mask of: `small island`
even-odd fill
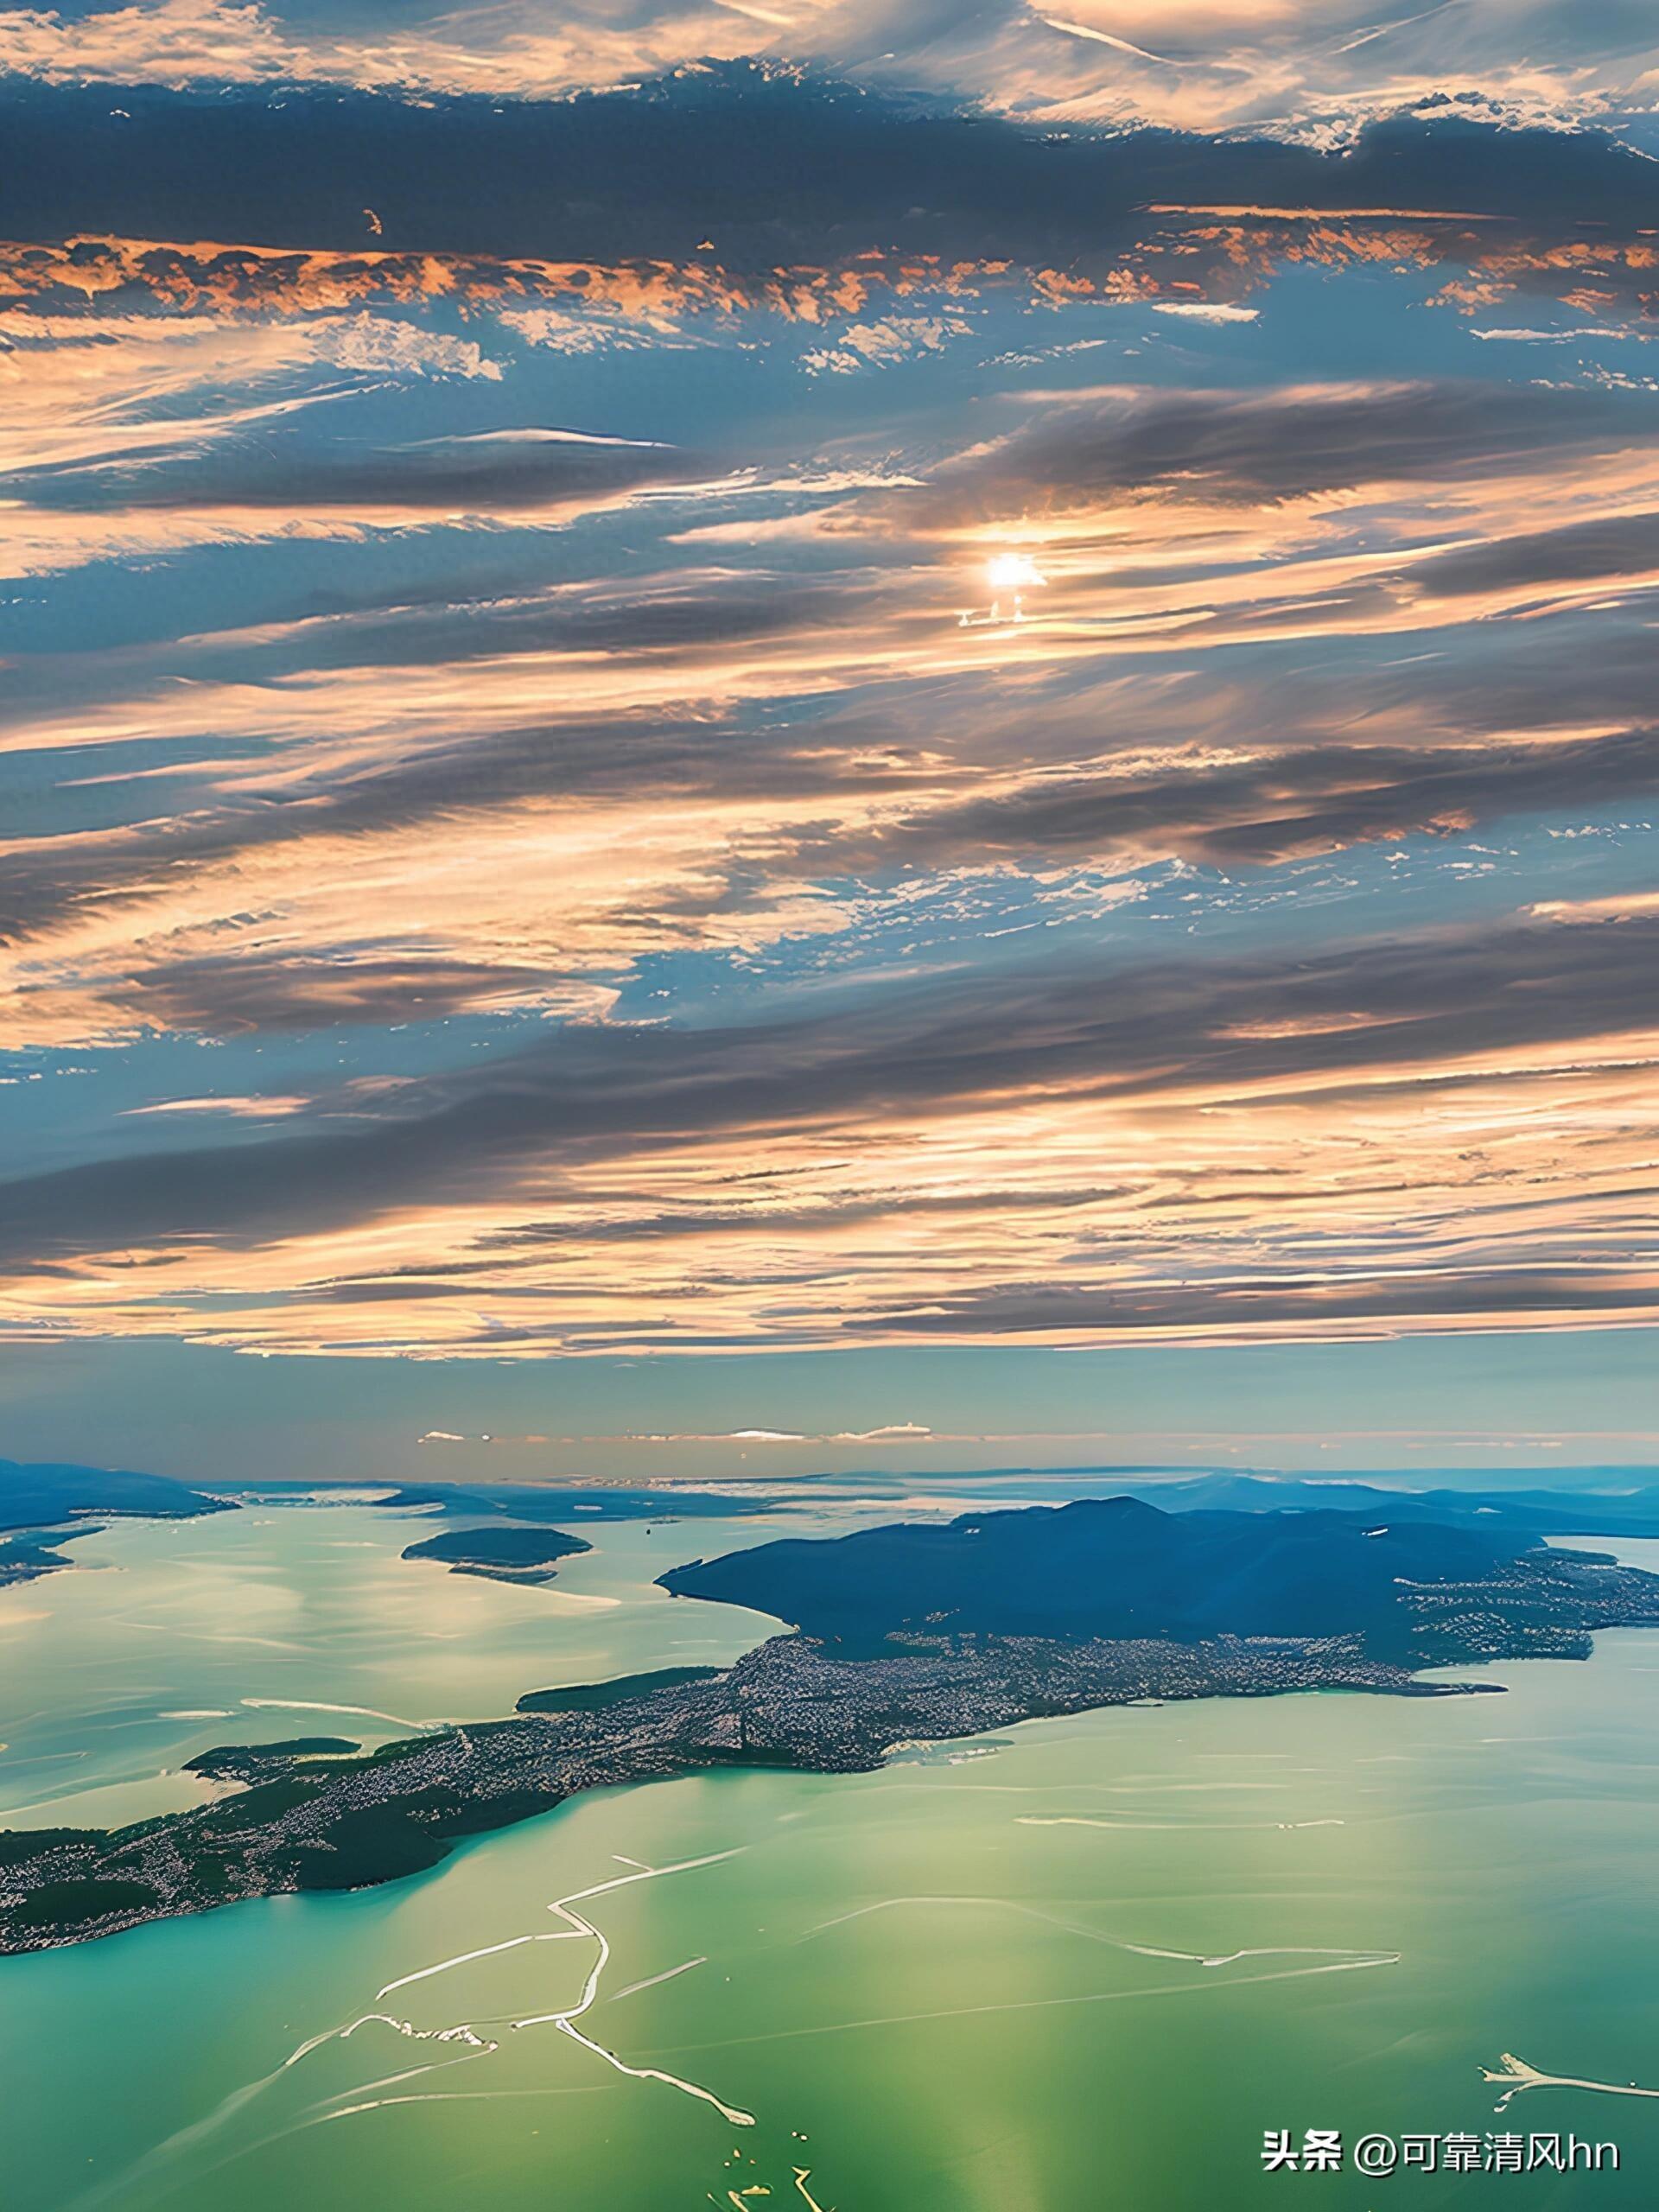
[[[663,1585],[689,1599],[747,1604],[799,1624],[723,1669],[682,1668],[526,1695],[512,1718],[443,1729],[361,1753],[340,1739],[308,1738],[200,1754],[194,1771],[248,1785],[211,1803],[118,1830],[0,1831],[0,1952],[35,1951],[245,1898],[386,1883],[435,1866],[462,1839],[536,1816],[582,1791],[748,1765],[830,1773],[874,1770],[896,1745],[970,1737],[1033,1719],[1145,1701],[1332,1690],[1440,1697],[1497,1687],[1421,1681],[1423,1669],[1492,1659],[1586,1656],[1597,1628],[1659,1624],[1659,1578],[1593,1554],[1548,1551],[1518,1534],[1329,1512],[1166,1514],[1124,1497],[873,1529],[837,1540],[783,1541],[671,1570]]]
[[[402,1555],[408,1560],[432,1560],[449,1567],[451,1571],[515,1583],[543,1584],[552,1581],[556,1560],[590,1551],[591,1544],[579,1537],[546,1526],[493,1525],[448,1529],[406,1547]]]

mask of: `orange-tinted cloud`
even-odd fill
[[[994,1337],[1103,1342],[1651,1320],[1659,1279],[1630,1247],[1652,1193],[1652,1071],[1659,1042],[1653,917],[1567,913],[1285,959],[942,981],[794,1018],[704,1033],[575,1027],[515,1058],[384,1094],[344,1094],[267,1138],[67,1170],[0,1187],[0,1245],[15,1326],[162,1331],[245,1345],[508,1356],[570,1350]]]

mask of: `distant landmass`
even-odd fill
[[[16,1535],[0,1540],[0,1588],[29,1580],[74,1564],[70,1556],[32,1535]],[[67,1532],[60,1541],[69,1541],[73,1535],[93,1533],[98,1524],[89,1522],[85,1528]]]
[[[436,1508],[445,1516],[474,1517],[485,1513],[499,1514],[519,1522],[559,1520],[578,1516],[607,1520],[673,1521],[685,1518],[745,1516],[777,1510],[774,1498],[745,1495],[741,1489],[721,1493],[668,1484],[658,1487],[518,1484],[426,1483],[401,1484],[379,1501],[390,1510]]]
[[[454,1571],[519,1583],[544,1583],[552,1580],[554,1564],[562,1558],[586,1553],[593,1548],[583,1539],[550,1528],[506,1524],[447,1530],[404,1548],[405,1559],[424,1559],[442,1562]]]
[[[529,1484],[413,1484],[386,1491],[383,1484],[363,1484],[363,1499],[394,1510],[424,1510],[435,1519],[476,1523],[485,1516],[515,1525],[448,1530],[407,1547],[404,1556],[439,1560],[456,1572],[527,1584],[549,1583],[556,1560],[591,1548],[582,1538],[547,1525],[582,1516],[602,1520],[642,1520],[745,1516],[774,1510],[774,1501],[690,1490]],[[64,1463],[21,1463],[0,1459],[0,1588],[73,1566],[73,1560],[56,1545],[96,1530],[109,1517],[184,1518],[232,1510],[245,1496],[296,1504],[314,1491],[315,1484],[266,1482],[234,1484],[235,1495],[219,1496],[162,1475]]]
[[[188,1517],[230,1510],[228,1502],[168,1478],[127,1470],[108,1470],[62,1463],[22,1463],[0,1459],[0,1529],[41,1529],[69,1519],[94,1515],[123,1515],[170,1518]]]
[[[527,1694],[513,1718],[440,1730],[359,1755],[339,1738],[214,1750],[192,1763],[198,1771],[246,1788],[205,1806],[123,1829],[0,1833],[0,1952],[44,1948],[244,1897],[384,1883],[435,1865],[460,1840],[544,1812],[580,1791],[728,1766],[767,1765],[825,1772],[870,1770],[898,1743],[969,1736],[1027,1719],[1135,1701],[1330,1689],[1446,1696],[1492,1686],[1420,1682],[1423,1667],[1499,1657],[1585,1656],[1597,1627],[1659,1624],[1659,1578],[1592,1554],[1548,1551],[1511,1532],[1326,1512],[1166,1514],[1133,1498],[967,1516],[944,1525],[899,1524],[835,1540],[778,1541],[672,1570],[663,1584],[678,1594],[753,1605],[802,1624],[722,1669],[688,1668]]]
[[[1218,1510],[1243,1511],[1328,1510],[1372,1514],[1398,1521],[1408,1516],[1453,1525],[1472,1525],[1542,1537],[1563,1535],[1659,1538],[1659,1488],[1642,1484],[1622,1491],[1603,1487],[1569,1491],[1472,1491],[1443,1488],[1416,1491],[1342,1479],[1260,1475],[1219,1474],[1152,1483],[1125,1483],[1122,1491],[1167,1511]],[[1598,1479],[1605,1486],[1614,1471],[1596,1470]]]
[[[0,1588],[73,1565],[70,1556],[37,1540],[41,1532],[56,1531],[54,1541],[94,1533],[100,1520],[118,1516],[186,1518],[231,1510],[229,1503],[167,1478],[132,1471],[97,1469],[67,1463],[22,1463],[0,1459],[0,1531],[17,1532],[0,1541]]]
[[[1134,1497],[971,1514],[943,1524],[893,1524],[827,1541],[783,1540],[674,1568],[659,1580],[673,1593],[753,1607],[830,1642],[864,1649],[893,1638],[1038,1636],[1096,1638],[1357,1637],[1370,1656],[1408,1667],[1455,1658],[1521,1656],[1538,1647],[1588,1649],[1580,1613],[1582,1556],[1549,1553],[1500,1528],[1433,1522],[1411,1513],[1164,1511]]]

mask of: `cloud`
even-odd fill
[[[833,346],[809,351],[802,355],[802,366],[810,374],[855,373],[868,367],[887,367],[925,354],[943,353],[950,339],[966,334],[973,326],[960,315],[921,316],[894,315],[875,321],[852,321],[840,330]]]
[[[1016,1],[842,0],[755,14],[681,0],[621,8],[571,4],[556,21],[514,2],[435,17],[423,6],[379,10],[367,24],[298,0],[271,9],[238,0],[153,0],[76,18],[35,8],[13,12],[0,31],[0,62],[48,79],[169,84],[327,81],[351,86],[548,96],[677,70],[698,91],[713,60],[754,54],[776,75],[780,57],[855,69],[859,76],[1052,121],[1142,122],[1216,131],[1254,123],[1337,142],[1369,115],[1452,102],[1510,120],[1559,118],[1644,105],[1655,49],[1650,24],[1633,9],[1603,9],[1592,18],[1558,0],[1531,0],[1519,49],[1514,0],[1468,0],[1379,23],[1352,0],[1324,0],[1310,8],[1101,7],[1088,0],[1051,16]]]
[[[524,509],[549,512],[586,507],[645,486],[690,482],[707,474],[706,463],[664,445],[538,429],[437,439],[376,450],[340,441],[331,448],[294,451],[269,440],[204,454],[105,456],[44,477],[39,469],[0,477],[0,481],[48,499],[54,510],[100,512],[113,501],[128,515],[158,509],[295,513],[344,509],[368,517],[412,511],[447,518],[470,512],[506,516]]]
[[[48,1325],[165,1328],[252,1344],[488,1352],[951,1336],[1239,1334],[1626,1317],[1649,1303],[1647,1275],[1626,1249],[1632,1222],[1652,1200],[1650,1071],[1659,1034],[1659,916],[1639,902],[1617,918],[1573,911],[1286,957],[1055,972],[987,971],[862,993],[855,1002],[720,1029],[565,1027],[527,1052],[365,1096],[324,1099],[265,1138],[92,1162],[0,1186],[0,1239],[14,1309]],[[747,1211],[745,1235],[651,1236],[650,1214]],[[607,1259],[606,1224],[642,1217],[628,1270]],[[990,1177],[1027,1198],[1020,1211],[972,1203]],[[1077,1165],[1109,1158],[1115,1182],[1078,1193]]]
[[[1633,373],[1465,340],[1448,319],[1510,297],[1575,298],[1611,330],[1654,290],[1655,166],[1605,140],[1482,128],[1446,112],[1366,131],[1340,159],[1311,143],[1029,127],[773,72],[702,72],[619,97],[553,102],[7,86],[16,188],[0,272],[13,444],[0,555],[17,575],[5,708],[7,1044],[99,1048],[99,1112],[66,1116],[0,1189],[0,1328],[183,1337],[248,1350],[494,1358],[923,1341],[1104,1343],[1622,1324],[1648,1313],[1656,915],[1636,882],[1659,765],[1651,694],[1659,416]],[[1094,69],[1165,70],[1212,107],[1217,53],[1248,49],[1300,85],[1297,14],[1038,26],[935,10],[940,67],[1069,54],[1079,100],[1116,97]],[[1291,268],[1303,301],[1413,300],[1365,376],[1319,374],[1272,285]],[[238,37],[394,46],[290,16],[228,25]],[[581,30],[653,50],[677,23],[612,13]],[[1064,91],[1013,72],[1010,95],[1041,114]],[[906,1422],[822,1440],[904,1444]],[[86,41],[149,35],[131,10]],[[1387,45],[1324,10],[1333,39]]]
[[[887,861],[959,862],[969,853],[1032,861],[1084,854],[1122,868],[1170,855],[1219,866],[1262,865],[1415,832],[1459,832],[1497,817],[1567,808],[1587,810],[1659,791],[1659,734],[1643,728],[1586,739],[1421,747],[1311,743],[1294,750],[1249,749],[1217,758],[1199,750],[1166,754],[1153,766],[1104,762],[1092,772],[1050,773],[959,802],[923,810],[883,830],[880,849]]]
[[[163,1100],[124,1109],[124,1118],[179,1115],[224,1115],[233,1118],[259,1121],[277,1119],[301,1111],[309,1102],[307,1096],[268,1094],[246,1096],[224,1094]]]
[[[116,988],[104,1001],[110,1014],[136,1030],[203,1031],[219,1035],[436,1020],[461,1011],[478,1012],[532,1005],[549,1011],[595,1012],[607,1005],[611,995],[528,966],[516,974],[506,961],[466,963],[425,945],[399,955],[371,944],[360,948],[341,944],[307,954],[261,957],[244,948],[234,963],[204,956],[155,962],[125,988]]]
[[[910,1422],[898,1422],[857,1431],[841,1430],[813,1433],[766,1427],[738,1428],[716,1432],[638,1433],[601,1438],[569,1438],[560,1441],[585,1442],[718,1445],[730,1443],[763,1442],[776,1445],[821,1446],[828,1445],[870,1442],[918,1444],[969,1440],[965,1439],[938,1438],[931,1428]]]
[[[1154,301],[1152,304],[1154,312],[1221,325],[1253,322],[1258,319],[1259,309],[1222,302]]]
[[[382,280],[413,293],[499,265],[505,307],[535,305],[537,283],[582,270],[602,296],[606,269],[637,263],[716,298],[721,276],[752,285],[794,264],[852,283],[865,255],[1103,271],[1135,242],[1163,236],[1186,266],[1162,296],[1193,300],[1193,271],[1268,251],[1317,261],[1332,250],[1388,259],[1425,252],[1527,257],[1541,241],[1582,264],[1637,244],[1659,199],[1651,163],[1608,137],[1481,124],[1456,106],[1370,129],[1342,152],[1183,129],[1065,132],[782,71],[696,72],[602,97],[545,99],[521,82],[511,100],[390,96],[306,88],[170,93],[105,73],[98,84],[8,82],[0,99],[14,168],[6,236],[35,247],[78,241],[65,281],[94,288],[111,279],[104,258],[137,245],[125,274],[179,282],[178,261],[194,255],[200,284],[227,293],[261,276],[297,286]]]
[[[889,473],[735,474],[719,499],[759,518],[809,505],[818,532],[799,566],[680,531],[622,575],[540,584],[518,550],[498,589],[451,597],[440,570],[412,594],[364,589],[284,621],[18,664],[1,743],[12,753],[137,756],[119,817],[11,842],[0,927],[19,952],[2,1033],[15,1044],[67,1043],[151,1031],[302,1030],[527,1009],[601,1014],[653,956],[749,955],[849,933],[872,897],[998,873],[1128,870],[1169,861],[1261,868],[1376,839],[1465,835],[1475,823],[1646,797],[1656,786],[1645,616],[1601,603],[1610,570],[1638,596],[1659,580],[1648,557],[1659,446],[1639,394],[1421,383],[999,397],[976,443]],[[362,498],[384,482],[423,517],[465,484],[513,517],[523,484],[603,503],[695,461],[663,446],[540,429],[315,455],[265,445],[251,467]],[[1366,653],[1363,718],[1354,718],[1354,679],[1303,666],[1294,641],[1318,636]],[[1437,658],[1385,652],[1388,639],[1441,632],[1452,643]],[[168,749],[201,760],[187,778],[149,772]],[[1010,563],[1044,588],[1010,594],[997,580]],[[192,459],[204,480],[249,464]]]
[[[1452,381],[1278,387],[1262,392],[1109,389],[1091,394],[1058,394],[1014,430],[989,440],[935,470],[927,493],[914,503],[929,521],[957,521],[1079,510],[1114,494],[1154,493],[1185,500],[1272,504],[1377,482],[1452,481],[1513,466],[1519,456],[1542,445],[1560,451],[1654,434],[1650,410],[1619,393]]]
[[[1321,1277],[1249,1276],[1210,1284],[1114,1291],[1063,1285],[945,1297],[918,1311],[883,1316],[878,1325],[919,1337],[1086,1342],[1178,1334],[1224,1341],[1261,1328],[1304,1336],[1370,1324],[1385,1330],[1404,1323],[1421,1328],[1470,1323],[1491,1331],[1534,1318],[1583,1326],[1612,1324],[1647,1325],[1659,1315],[1659,1272],[1637,1264],[1603,1270],[1482,1267],[1462,1275],[1446,1270],[1405,1271],[1388,1281],[1332,1282]]]
[[[1412,578],[1416,588],[1433,595],[1485,594],[1497,590],[1541,589],[1605,579],[1652,578],[1659,575],[1659,511],[1602,517],[1460,547],[1417,564]]]
[[[683,320],[666,308],[647,308],[635,314],[620,306],[584,303],[578,308],[498,308],[496,321],[531,346],[571,356],[647,348],[680,350],[709,340],[687,333]]]

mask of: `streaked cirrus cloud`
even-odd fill
[[[800,63],[889,50],[1027,118],[1151,115],[1201,130],[1067,132],[785,67],[704,71],[591,99],[493,97],[640,78],[681,52],[752,49],[754,25],[683,12],[353,22],[183,7],[12,21],[16,187],[0,253],[0,360],[14,431],[0,498],[5,1097],[25,1130],[0,1193],[0,1325],[25,1340],[175,1337],[241,1350],[461,1360],[882,1346],[1356,1342],[1395,1334],[1650,1326],[1655,994],[1653,626],[1659,580],[1659,402],[1647,360],[1659,283],[1652,162],[1567,123],[1639,100],[1642,41],[1536,10],[1517,65],[1515,12],[1468,7],[1389,27],[1321,10],[796,16],[765,40]],[[923,1427],[854,1408],[833,1423],[677,1425],[664,1444],[881,1446]],[[224,78],[429,92],[204,90],[210,48]],[[1415,111],[1436,68],[1483,98]],[[1275,137],[1205,136],[1274,103]]]

